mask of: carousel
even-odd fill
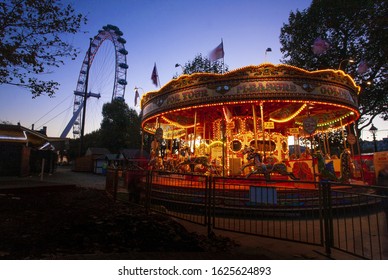
[[[308,71],[289,65],[262,64],[257,66],[248,66],[222,74],[202,73],[181,76],[169,82],[157,91],[149,92],[142,96],[141,102],[143,135],[147,133],[152,135],[150,168],[160,170],[184,173],[202,173],[223,176],[248,177],[252,175],[263,176],[268,179],[278,176],[291,180],[316,180],[315,173],[324,171],[339,178],[352,178],[350,162],[355,136],[350,127],[360,116],[358,108],[358,96],[360,89],[351,77],[341,70],[330,70]],[[336,130],[341,131],[345,145],[342,155],[334,155],[328,142],[328,133]],[[331,172],[326,166],[329,159],[333,163]],[[319,141],[311,141],[318,136]],[[315,164],[313,158],[317,158]]]

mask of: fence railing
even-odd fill
[[[175,217],[203,225],[208,225],[209,209],[209,179],[207,176],[195,175],[186,175],[180,174],[151,172],[149,176],[150,179],[149,184],[146,189],[150,199],[150,209],[156,211]]]
[[[388,189],[383,187],[378,189],[370,186],[341,185],[328,182],[295,182],[276,180],[269,181],[257,179],[231,178],[163,172],[154,172],[130,170],[123,171],[122,176],[115,170],[107,171],[107,190],[116,198],[120,190],[128,192],[128,199],[133,202],[144,205],[147,211],[155,211],[207,227],[209,233],[214,229],[218,229],[323,246],[329,257],[333,248],[367,259],[388,259]]]
[[[323,216],[325,220],[325,231],[327,236],[325,236],[327,250],[333,248],[358,256],[368,259],[388,259],[388,198],[385,194],[378,191],[376,187],[344,186],[337,186],[333,184],[326,183],[321,186],[327,191],[324,197],[327,197],[326,212]]]
[[[213,227],[218,229],[234,231],[250,234],[288,240],[320,245],[322,244],[322,239],[320,229],[320,212],[321,204],[315,184],[306,183],[305,189],[292,187],[282,187],[281,184],[289,184],[289,181],[272,181],[225,178],[213,178],[212,183],[212,191]],[[303,182],[299,182],[298,185],[303,185]]]

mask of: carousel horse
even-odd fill
[[[167,171],[175,171],[176,162],[177,160],[171,157],[168,158],[164,160],[163,161],[164,170]]]
[[[346,149],[341,153],[340,158],[341,176],[339,179],[336,175],[334,169],[333,161],[326,163],[323,155],[319,150],[314,154],[314,158],[318,159],[318,169],[319,173],[318,176],[323,180],[327,180],[336,182],[349,183],[351,175],[351,171],[352,163],[350,155],[351,154],[349,149]]]
[[[175,170],[176,171],[182,171],[180,170],[188,171],[187,166],[191,167],[190,168],[190,172],[194,172],[196,171],[196,167],[197,165],[201,165],[205,168],[207,169],[210,168],[207,156],[200,156],[196,157],[189,157],[185,159],[176,165]]]
[[[248,178],[253,174],[263,174],[266,179],[270,181],[270,173],[278,173],[282,175],[286,175],[288,176],[293,180],[299,180],[299,178],[296,178],[292,172],[287,172],[287,168],[285,164],[283,163],[266,164],[261,162],[261,157],[259,153],[255,152],[253,148],[251,147],[245,147],[243,151],[243,155],[247,154],[247,160],[250,161],[241,168],[241,173],[246,167],[253,166],[256,168],[245,177]]]
[[[350,181],[352,171],[355,169],[354,164],[351,158],[351,153],[349,149],[345,149],[341,154],[340,156],[341,164],[341,179],[340,177],[341,182],[345,183],[349,183]]]
[[[316,160],[317,158],[318,172],[317,176],[319,176],[321,180],[335,181],[339,181],[335,173],[334,168],[333,161],[331,161],[327,163],[325,162],[325,158],[321,151],[316,151],[313,155],[313,156]]]
[[[156,156],[155,156],[151,157],[151,158],[148,163],[148,168],[151,170],[162,170],[164,168],[163,164],[163,160],[160,158]]]

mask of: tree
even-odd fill
[[[228,66],[223,64],[223,63],[218,60],[214,61],[210,61],[210,59],[206,57],[203,57],[201,53],[195,56],[195,57],[192,61],[188,61],[185,65],[186,66],[182,67],[183,73],[181,74],[205,73],[223,73],[228,71]],[[177,74],[176,76],[173,78],[177,78]]]
[[[282,62],[310,70],[329,68],[346,70],[362,88],[359,98],[359,106],[361,117],[357,124],[359,131],[371,124],[374,118],[380,117],[388,121],[388,84],[387,77],[388,37],[387,26],[388,2],[383,0],[346,0],[342,1],[334,0],[313,0],[311,6],[305,10],[290,13],[289,20],[281,29],[280,41],[282,45],[283,58]],[[311,47],[317,39],[327,44],[321,53],[314,54]],[[349,58],[358,63],[349,64]],[[360,68],[368,64],[365,68]],[[371,82],[371,86],[367,85]]]
[[[82,24],[86,22],[86,18],[82,14],[77,14],[71,5],[64,6],[57,0],[5,0],[0,3],[0,84],[8,84],[23,87],[29,89],[34,97],[47,93],[51,97],[58,88],[59,83],[54,81],[43,81],[34,76],[48,71],[51,67],[58,67],[64,64],[64,58],[68,57],[75,58],[78,51],[69,43],[64,41],[60,36],[64,34],[74,34],[78,32]]]
[[[118,98],[109,103],[104,104],[102,111],[103,119],[101,123],[100,134],[101,146],[109,149],[111,152],[116,153],[121,149],[126,148],[140,148],[141,139],[140,130],[140,118],[134,109],[130,109],[123,99]]]
[[[85,135],[84,134],[83,143],[83,147],[85,147],[83,151],[81,151],[81,156],[85,153],[87,148],[94,147],[103,147],[101,143],[101,133],[100,129],[95,131],[94,131]],[[70,139],[69,142],[69,146],[67,151],[67,155],[70,161],[78,157],[80,152],[80,138],[75,138],[77,139]]]

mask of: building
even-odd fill
[[[51,138],[46,135],[46,128],[39,131],[31,130],[20,125],[0,124],[0,176],[27,176],[33,173],[38,173],[42,171],[42,165],[45,173],[51,173],[55,171],[57,159],[56,147],[64,144],[64,139],[56,138]]]

